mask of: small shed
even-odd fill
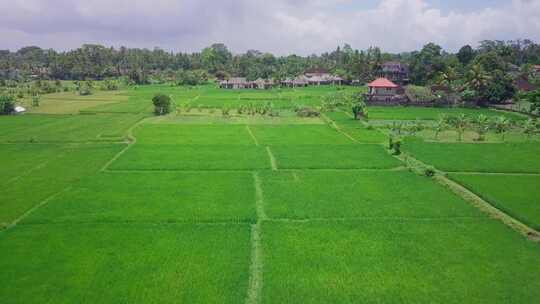
[[[16,106],[14,109],[14,113],[17,114],[22,114],[26,112],[27,111],[26,108],[25,108],[21,106]]]

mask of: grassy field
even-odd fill
[[[352,114],[345,112],[330,112],[325,114],[328,118],[336,124],[338,128],[345,132],[354,138],[356,141],[364,143],[380,143],[386,141],[387,137],[384,132],[371,127],[366,126],[361,122],[353,119]]]
[[[143,115],[128,114],[101,114],[97,115],[31,115],[0,117],[0,127],[3,131],[0,135],[0,142],[88,142],[111,141],[119,141],[124,140],[128,128],[144,117]]]
[[[49,202],[45,207],[39,209],[26,220],[30,223],[57,222],[180,222],[254,221],[255,217],[254,191],[252,174],[248,173],[159,173],[103,173],[83,180],[67,192]]]
[[[365,303],[534,303],[540,296],[540,264],[536,263],[540,256],[538,244],[526,243],[517,235],[500,224],[490,220],[396,221],[369,221],[289,223],[266,223],[263,227],[263,249],[265,253],[263,303]]]
[[[262,91],[254,90],[221,90],[212,85],[189,87],[151,85],[132,87],[124,91],[97,93],[85,98],[69,93],[47,95],[37,113],[0,117],[0,156],[4,161],[0,173],[0,302],[12,303],[480,303],[534,303],[540,296],[540,247],[498,221],[493,220],[434,179],[412,173],[406,163],[388,153],[386,122],[421,118],[428,122],[444,112],[457,113],[462,109],[370,108],[370,122],[354,121],[347,112],[334,111],[315,118],[297,118],[294,108],[300,106],[318,107],[323,97],[341,91],[361,93],[366,88],[326,86]],[[409,154],[446,171],[517,172],[540,172],[540,150],[532,143],[480,144],[431,143],[416,139],[407,139],[403,147]],[[538,225],[537,175],[449,175],[508,214],[532,226]],[[176,108],[169,116],[153,117],[151,98],[158,92],[171,96]],[[242,114],[235,110],[242,105],[270,103],[281,112],[278,117]],[[489,110],[462,110],[470,114],[501,115]],[[229,115],[222,115],[221,106],[234,108]]]
[[[19,172],[22,174],[14,181],[0,186],[0,220],[0,226],[6,226],[29,210],[36,206],[53,195],[71,186],[80,179],[94,174],[99,171],[101,167],[125,146],[121,144],[86,144],[84,145],[67,145],[62,147],[55,151],[56,155],[31,172]]]
[[[503,115],[514,120],[521,120],[526,118],[518,114],[487,109],[452,108],[415,107],[375,107],[369,107],[369,118],[376,120],[414,120],[418,119],[423,120],[436,120],[443,114],[452,115],[456,116],[457,115],[464,114],[470,117],[476,117],[481,114],[490,117],[499,116]]]
[[[265,149],[261,147],[236,145],[208,146],[203,146],[161,145],[137,144],[131,148],[109,167],[112,170],[241,170],[270,169],[271,164]]]
[[[389,218],[437,218],[460,217],[475,217],[480,215],[475,209],[447,190],[427,179],[406,171],[387,172],[337,171],[294,171],[292,172],[271,172],[262,174],[262,188],[265,200],[266,213],[273,218],[292,218],[296,219],[315,218],[372,218],[376,217]]]
[[[464,174],[451,174],[450,177],[454,180],[462,184],[485,199],[493,205],[530,226],[540,231],[540,176],[536,175],[490,175],[482,174],[478,175]]]
[[[134,131],[134,135],[136,136],[138,143],[145,144],[167,144],[190,145],[254,145],[254,142],[246,126],[242,125],[179,125],[157,124],[144,124]]]
[[[275,158],[278,169],[388,169],[397,167],[402,165],[399,161],[389,155],[381,145],[364,144],[362,145],[300,145],[278,146],[272,146],[270,150]]]
[[[249,239],[249,229],[248,225],[213,226],[137,224],[130,225],[114,224],[21,225],[18,229],[0,233],[0,282],[0,297],[10,303],[220,303],[241,303],[244,299],[248,282],[250,246]]]
[[[74,92],[68,92],[49,94],[43,95],[39,107],[35,107],[31,106],[31,101],[27,101],[27,106],[30,113],[47,114],[77,114],[83,111],[88,111],[93,108],[104,106],[109,106],[121,104],[128,102],[128,97],[125,91],[96,91],[93,95],[81,96]]]
[[[407,140],[403,149],[425,163],[433,165],[439,169],[445,171],[455,172],[459,171],[464,172],[492,172],[515,173],[540,173],[540,146],[534,143],[487,143],[483,144],[463,143],[428,143],[417,140]]]
[[[330,127],[325,125],[303,125],[299,126],[275,125],[267,126],[257,125],[250,127],[255,137],[261,145],[312,145],[335,144],[343,145],[344,144],[353,144],[353,141]]]

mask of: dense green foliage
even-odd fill
[[[11,114],[13,111],[14,113],[15,103],[15,99],[12,97],[14,96],[6,95],[0,95],[0,115],[2,115]]]
[[[171,112],[171,105],[172,107],[171,99],[169,96],[159,93],[161,94],[156,94],[152,99],[152,100],[154,107],[154,113],[157,115],[165,115]]]

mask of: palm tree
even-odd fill
[[[447,127],[447,121],[448,119],[446,114],[441,114],[443,115],[440,115],[434,127],[435,133],[435,140],[438,140],[439,136],[440,133],[444,131]]]
[[[490,77],[480,65],[477,64],[472,66],[470,70],[467,72],[466,79],[466,85],[470,88],[478,92],[480,92],[484,90],[487,86],[490,79]]]
[[[489,131],[490,127],[490,122],[487,116],[480,114],[475,120],[474,122],[476,127],[476,129],[478,136],[477,140],[482,142],[485,138],[485,134]]]
[[[439,73],[437,84],[451,88],[454,82],[454,81],[458,79],[458,77],[457,73],[454,68],[450,67],[449,67],[443,72]]]
[[[526,136],[528,140],[529,140],[531,136],[539,132],[540,131],[539,126],[540,126],[538,122],[531,118],[523,122],[521,131],[526,135]]]
[[[504,143],[505,139],[505,136],[506,132],[510,129],[511,125],[511,122],[507,117],[503,116],[499,116],[495,118],[494,123],[495,130],[500,134],[502,135],[502,140]]]
[[[468,126],[469,124],[469,120],[466,115],[462,113],[455,118],[454,123],[454,127],[455,127],[458,134],[458,141],[462,141],[463,134]]]

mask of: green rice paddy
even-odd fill
[[[370,123],[354,121],[345,111],[328,112],[319,118],[298,118],[292,110],[298,106],[318,106],[325,95],[337,92],[339,88],[328,86],[264,91],[250,90],[222,90],[213,86],[179,87],[153,85],[85,98],[65,93],[44,97],[43,107],[23,116],[0,116],[0,157],[4,160],[0,173],[0,303],[476,303],[535,303],[540,296],[540,246],[489,216],[431,178],[410,172],[406,163],[388,153],[386,130],[377,128],[376,120],[436,119],[442,112],[495,115],[502,113],[486,110],[399,108],[370,107]],[[408,138],[402,147],[408,155],[447,172],[474,172],[448,175],[512,217],[531,227],[539,228],[538,176],[514,173],[540,173],[537,145],[520,141],[509,144],[433,143]],[[239,114],[221,115],[219,107],[270,103],[282,111],[279,117]],[[151,98],[157,91],[172,96],[178,110],[166,117],[151,117]],[[364,88],[345,87],[344,91],[361,92]]]

